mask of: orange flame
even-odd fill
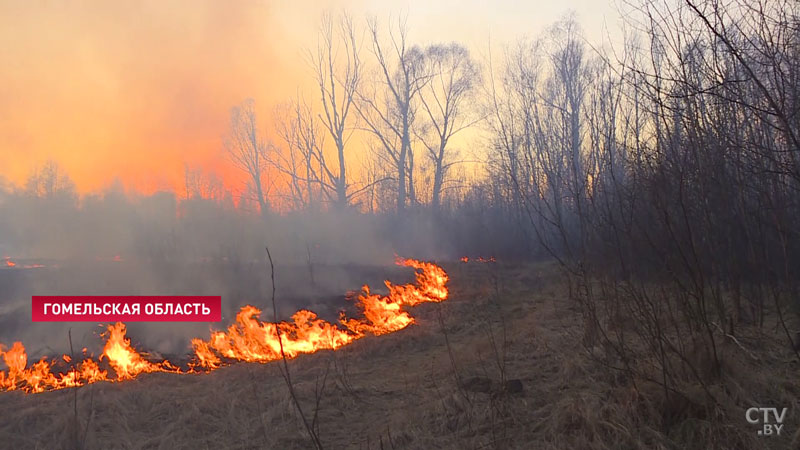
[[[488,259],[481,256],[477,258],[473,258],[472,261],[476,261],[480,263],[492,263],[496,262],[496,258],[493,256],[489,257]],[[460,258],[460,261],[464,263],[468,263],[470,260],[470,258],[466,256]]]
[[[357,305],[362,311],[364,318],[347,319],[343,314],[339,321],[345,329],[320,319],[312,311],[300,310],[292,318],[294,323],[282,322],[277,324],[259,321],[260,310],[251,306],[244,306],[237,315],[235,324],[231,325],[226,332],[214,332],[208,341],[193,338],[192,343],[200,368],[213,369],[221,365],[222,357],[235,360],[265,362],[282,358],[281,347],[286,358],[292,358],[301,353],[310,353],[325,349],[336,349],[362,337],[367,333],[378,335],[390,333],[406,327],[415,320],[401,307],[413,306],[422,302],[439,302],[445,300],[449,294],[445,285],[449,278],[444,270],[435,264],[397,257],[396,264],[416,268],[416,284],[394,285],[386,280],[389,295],[383,296],[372,294],[368,286],[363,286]]]
[[[32,393],[79,386],[100,381],[122,381],[134,378],[140,374],[154,372],[190,373],[199,370],[210,371],[228,364],[226,360],[266,362],[321,350],[334,350],[363,337],[367,334],[382,335],[403,329],[414,322],[414,318],[402,308],[425,302],[441,302],[448,298],[448,274],[435,264],[397,257],[395,264],[415,268],[415,284],[395,285],[386,280],[388,295],[373,294],[366,284],[356,300],[364,318],[347,318],[342,314],[338,325],[319,319],[313,311],[301,310],[292,315],[292,322],[263,322],[258,319],[261,311],[252,305],[244,306],[237,315],[234,323],[225,331],[212,332],[209,340],[195,339],[191,341],[195,356],[188,372],[182,371],[168,361],[151,362],[133,348],[130,339],[126,338],[126,326],[122,323],[110,324],[103,336],[107,337],[103,352],[98,361],[106,360],[116,376],[112,378],[100,367],[100,363],[85,355],[80,364],[70,366],[66,374],[53,370],[57,360],[47,361],[46,357],[28,367],[26,351],[22,343],[16,341],[8,351],[0,344],[0,356],[9,370],[0,372],[0,391],[21,390]],[[62,355],[62,361],[70,365],[72,358],[67,355]]]
[[[19,267],[26,269],[42,268],[46,266],[37,263],[35,264],[27,264],[20,266],[15,262],[11,260],[10,256],[4,256],[2,259],[2,265],[8,268]]]
[[[240,310],[236,317],[236,323],[230,326],[226,332],[213,332],[209,341],[193,338],[192,343],[198,361],[198,365],[207,369],[214,369],[221,365],[220,356],[230,359],[249,361],[267,362],[282,358],[281,345],[287,358],[292,358],[301,353],[310,353],[323,349],[335,349],[352,342],[356,337],[330,323],[317,318],[316,314],[307,310],[301,310],[292,315],[293,323],[281,322],[276,325],[270,322],[264,323],[257,319],[261,311],[255,307],[248,305]]]
[[[147,373],[159,371],[178,371],[175,367],[166,360],[160,363],[152,363],[146,360],[130,346],[130,339],[125,338],[126,332],[126,328],[125,324],[119,322],[114,325],[108,325],[108,336],[100,361],[104,357],[108,358],[110,366],[114,369],[118,380],[123,380],[133,378],[141,373]]]

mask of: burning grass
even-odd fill
[[[364,285],[357,301],[364,318],[346,318],[343,312],[340,321],[342,327],[318,318],[314,312],[301,310],[292,315],[292,322],[263,322],[259,320],[260,310],[250,305],[243,307],[237,315],[236,320],[226,331],[213,332],[209,340],[193,339],[192,344],[195,356],[188,372],[184,372],[167,360],[156,362],[149,361],[130,345],[123,322],[109,325],[104,335],[107,339],[99,361],[107,360],[115,377],[111,377],[90,357],[86,357],[78,364],[73,364],[71,356],[63,355],[60,359],[70,366],[64,371],[55,371],[56,360],[42,359],[28,367],[26,350],[21,342],[15,342],[9,350],[0,345],[0,354],[9,370],[0,372],[0,390],[22,390],[28,394],[80,386],[106,380],[125,381],[144,373],[169,372],[180,374],[214,370],[224,365],[223,358],[231,361],[264,362],[274,361],[283,357],[292,358],[302,353],[313,353],[320,350],[335,350],[369,334],[380,335],[395,332],[413,323],[414,319],[404,308],[427,302],[441,302],[448,298],[447,284],[448,277],[444,270],[435,264],[397,257],[396,265],[410,267],[416,269],[416,283],[398,286],[386,280],[389,295],[383,296],[371,293],[368,286]]]
[[[379,449],[476,448],[529,449],[724,449],[797,448],[799,369],[779,340],[754,329],[738,331],[739,343],[759,355],[757,362],[732,341],[721,349],[726,375],[711,386],[721,403],[710,405],[703,395],[667,399],[659,386],[639,379],[634,383],[617,370],[610,370],[598,356],[603,350],[582,345],[582,322],[577,306],[567,299],[567,288],[550,265],[456,264],[445,266],[452,278],[448,302],[420,305],[414,312],[415,326],[374,339],[361,339],[332,351],[309,354],[290,362],[295,391],[304,410],[308,412],[325,448]],[[76,433],[85,448],[250,448],[303,449],[312,447],[276,364],[235,364],[205,375],[174,376],[164,373],[149,373],[125,383],[97,383],[84,388],[28,395],[16,391],[0,395],[0,411],[15,411],[0,420],[0,448],[75,448],[69,437]],[[759,437],[743,415],[752,404],[773,404],[789,407],[785,436],[772,439]],[[523,389],[510,389],[515,379]],[[650,361],[632,361],[645,368]],[[687,383],[683,390],[700,389]]]

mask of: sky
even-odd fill
[[[457,41],[467,45],[478,59],[487,55],[490,41],[494,50],[523,36],[536,36],[570,10],[575,11],[589,41],[599,42],[617,22],[616,6],[611,2],[580,0],[542,1],[417,0],[393,1],[337,0],[246,0],[90,1],[0,0],[0,178],[21,185],[32,169],[53,159],[69,173],[81,193],[101,191],[117,177],[126,187],[144,192],[183,188],[184,164],[217,173],[232,191],[242,190],[244,175],[226,159],[222,143],[229,121],[230,109],[249,97],[254,99],[265,130],[277,106],[301,93],[313,101],[314,91],[307,51],[316,46],[319,20],[324,12],[347,11],[360,26],[372,14],[385,24],[402,13],[408,17],[409,39],[416,44]]]

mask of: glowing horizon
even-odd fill
[[[152,1],[130,3],[89,1],[78,4],[4,2],[0,7],[0,39],[9,44],[0,51],[4,63],[0,73],[0,179],[21,186],[33,169],[51,159],[57,162],[75,182],[78,193],[98,192],[118,178],[126,188],[144,193],[166,190],[181,192],[185,165],[217,174],[229,191],[241,192],[247,177],[225,159],[221,139],[227,129],[230,109],[249,97],[255,100],[262,128],[268,131],[276,108],[299,93],[313,102],[317,100],[305,51],[315,46],[319,19],[324,12],[345,9],[359,22],[372,13],[385,22],[391,15],[407,14],[411,43],[461,42],[482,59],[489,38],[508,43],[525,34],[536,35],[571,8],[589,17],[587,11],[600,10],[600,16],[614,14],[607,5],[598,7],[591,2],[578,0],[557,5],[515,5],[509,0],[493,6],[476,0],[464,2],[444,1],[431,5],[419,0],[369,3],[360,0],[276,2],[249,1],[230,5],[209,0],[190,2],[184,0],[164,3]],[[603,18],[587,17],[593,21],[581,21],[589,37],[599,36]]]

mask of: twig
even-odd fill
[[[735,336],[731,334],[725,332],[716,322],[712,322],[713,325],[726,337],[730,339],[741,349],[749,356],[756,361],[760,361],[760,358],[749,350],[745,348]]]
[[[281,332],[278,320],[277,309],[275,298],[275,289],[274,264],[268,246],[265,247],[270,266],[270,271],[272,286],[272,293],[271,297],[273,309],[273,318],[279,343],[280,350],[284,368],[282,374],[287,385],[288,390],[293,401],[300,415],[304,425],[312,440],[316,449],[322,450],[323,447],[317,435],[312,428],[305,416],[297,398],[291,379],[287,359],[282,342]]]
[[[261,429],[264,440],[265,445],[269,446],[270,442],[269,438],[268,438],[266,426],[264,422],[263,416],[263,412],[255,378],[255,377],[250,367],[247,367],[248,374],[249,374],[254,396],[256,402],[257,410],[259,417],[259,421],[261,424]]]
[[[318,376],[315,385],[315,403],[311,426],[318,434],[319,426],[318,421],[320,409],[320,405],[327,381],[327,380],[331,363],[329,359],[326,364],[325,372],[322,377],[321,384]]]
[[[89,413],[86,424],[84,430],[82,442],[81,448],[86,448],[86,441],[88,437],[88,432],[90,424],[94,414],[94,397],[95,389],[94,384],[89,386],[90,396],[90,402]]]
[[[442,305],[438,302],[436,307],[437,317],[441,331],[444,337],[449,358],[456,381],[457,386],[463,397],[469,402],[469,398],[465,394],[459,371],[455,361],[455,358],[450,343],[444,318],[442,312]]]

